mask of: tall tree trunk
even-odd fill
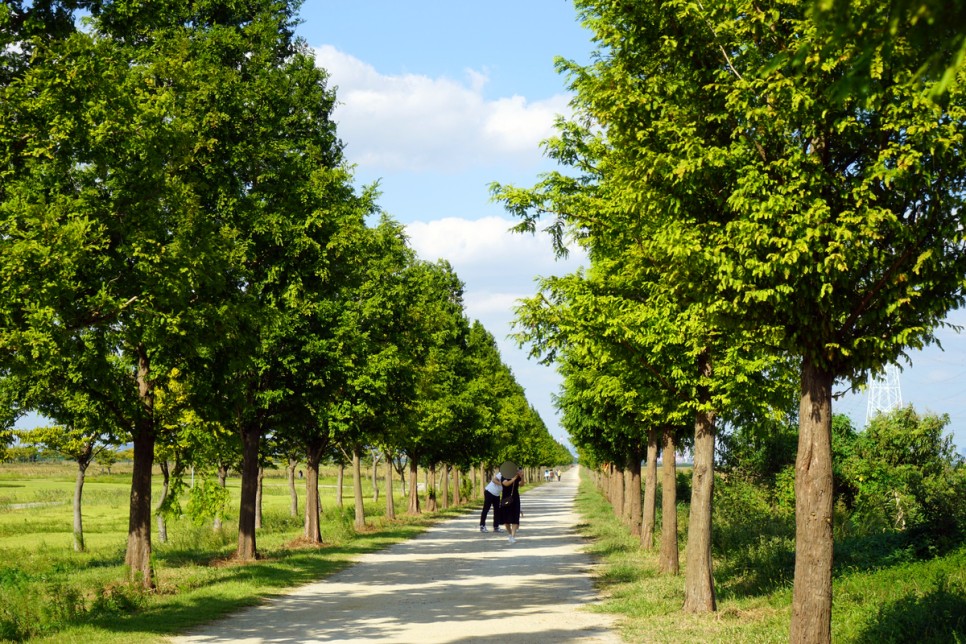
[[[306,490],[305,513],[305,530],[304,535],[307,541],[314,544],[322,544],[322,538],[320,528],[319,470],[319,464],[325,446],[317,446],[306,449]]]
[[[128,540],[125,560],[131,580],[139,582],[144,588],[154,589],[154,582],[151,561],[151,482],[156,438],[154,415],[154,382],[150,375],[150,363],[146,348],[142,343],[137,347],[139,359],[137,377],[141,415],[135,424],[133,435],[133,462],[130,500]]]
[[[437,471],[435,463],[429,467],[426,473],[427,505],[427,511],[431,513],[437,511],[438,507],[437,502],[436,473]]]
[[[290,496],[290,517],[298,517],[298,496],[295,481],[295,473],[298,463],[297,459],[290,458],[288,462],[287,471],[288,484]]]
[[[699,411],[696,415],[694,452],[692,476],[692,489],[686,555],[685,588],[685,600],[683,608],[686,612],[703,613],[716,611],[716,605],[711,548],[714,444],[715,438],[714,413]]]
[[[166,543],[168,539],[167,540],[166,522],[163,508],[170,490],[170,474],[168,464],[166,460],[159,461],[159,468],[162,474],[161,498],[159,500],[155,511],[158,530],[158,540],[162,543]]]
[[[628,485],[625,494],[628,510],[627,514],[633,536],[640,536],[642,523],[642,511],[641,462],[639,448],[630,450],[627,472]]]
[[[82,498],[86,472],[89,465],[92,452],[93,445],[89,444],[86,457],[83,456],[77,460],[78,466],[75,482],[75,487],[73,501],[73,534],[74,550],[78,552],[83,552],[85,548],[83,529],[82,512]]]
[[[676,488],[676,450],[674,430],[669,427],[664,430],[664,444],[662,452],[662,514],[661,541],[659,553],[659,573],[678,575],[679,572],[679,555],[678,542]]]
[[[218,484],[224,491],[227,487],[228,467],[224,464],[220,464],[217,471]],[[213,521],[213,532],[221,532],[223,525],[224,508],[220,507],[216,509],[216,514]]]
[[[372,476],[373,498],[373,503],[377,503],[379,499],[378,472],[378,465],[380,454],[376,449],[371,450],[372,464]]]
[[[623,522],[625,518],[625,468],[621,465],[615,467],[612,478],[612,498],[613,510],[616,516]]]
[[[449,482],[450,478],[451,466],[447,464],[444,464],[442,470],[441,479],[442,507],[444,509],[449,509]]]
[[[154,423],[148,419],[138,424],[143,425],[133,437],[134,448],[131,494],[130,502],[128,543],[124,562],[129,566],[131,580],[139,582],[144,588],[154,588],[153,575],[151,562],[151,482],[155,437],[151,427]]]
[[[257,530],[262,528],[262,520],[263,486],[264,482],[265,470],[263,466],[259,466],[257,478],[257,486],[255,508],[255,528]]]
[[[237,557],[244,561],[249,561],[257,558],[256,531],[257,498],[259,485],[260,466],[259,462],[260,440],[262,432],[260,424],[254,424],[241,427],[242,451],[242,461],[240,491],[240,506],[238,520],[238,538]]]
[[[416,461],[411,458],[409,462],[409,469],[410,477],[407,514],[420,514],[417,478],[418,474],[418,466]]]
[[[387,453],[386,462],[385,478],[386,480],[386,519],[392,521],[396,519],[393,486],[393,476],[394,470],[392,460]]]
[[[336,490],[336,506],[341,509],[344,507],[343,497],[344,475],[345,468],[343,463],[338,463]]]
[[[453,479],[454,483],[453,502],[455,506],[459,506],[462,504],[461,489],[461,473],[459,468],[453,468]]]
[[[363,501],[361,461],[360,448],[357,446],[353,446],[352,451],[353,485],[355,509],[355,526],[356,530],[361,530],[365,528],[365,513]]]
[[[796,549],[790,641],[796,644],[828,644],[831,640],[833,539],[832,522],[833,494],[831,435],[831,393],[834,376],[805,357],[802,364],[801,393],[799,420],[800,425],[795,474],[796,522]]]
[[[654,535],[656,516],[657,457],[658,449],[658,431],[652,427],[648,432],[647,457],[644,486],[644,498],[642,512],[642,521],[641,544],[647,550],[652,550],[654,546]]]

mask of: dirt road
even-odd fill
[[[562,479],[523,493],[521,528],[515,545],[508,543],[505,533],[479,533],[479,510],[439,524],[413,540],[362,557],[357,564],[325,580],[295,589],[290,593],[174,640],[178,644],[220,642],[267,643],[351,642],[438,643],[497,642],[517,644],[579,642],[619,643],[609,616],[586,609],[597,599],[590,577],[592,560],[582,552],[573,506],[578,482],[577,470],[565,472]]]

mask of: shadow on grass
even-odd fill
[[[887,644],[904,642],[933,643],[966,642],[966,588],[959,586],[950,586],[944,579],[940,579],[935,588],[924,594],[907,596],[879,608],[875,616],[859,634],[856,641],[862,644]]]

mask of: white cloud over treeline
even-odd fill
[[[518,95],[488,100],[483,92],[488,80],[486,72],[467,70],[463,80],[414,74],[386,75],[379,73],[373,66],[329,45],[315,48],[317,64],[328,71],[332,85],[336,87],[338,104],[334,114],[340,136],[347,144],[347,156],[352,162],[369,169],[418,171],[427,170],[456,172],[471,166],[502,164],[521,166],[537,165],[543,158],[539,143],[554,133],[553,125],[557,115],[568,113],[568,97],[563,94],[536,101]]]

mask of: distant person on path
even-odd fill
[[[519,491],[519,486],[523,483],[522,474],[521,468],[513,478],[501,480],[503,486],[500,511],[502,515],[503,522],[509,534],[508,543],[515,543],[516,539],[515,535],[519,527],[521,512],[521,507]]]
[[[493,474],[490,482],[484,487],[484,503],[480,519],[480,532],[487,532],[486,521],[489,510],[492,506],[493,512],[493,524],[494,532],[500,532],[501,515],[500,506],[500,500],[502,489],[502,474],[498,471]]]

